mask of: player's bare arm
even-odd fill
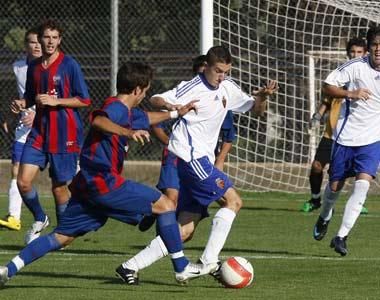
[[[46,94],[38,94],[35,100],[38,105],[57,106],[67,107],[74,108],[86,107],[90,105],[89,103],[86,103],[82,101],[76,97],[68,98],[59,98],[59,99],[54,96],[53,96]]]
[[[198,100],[193,100],[188,103],[182,106],[176,110],[174,110],[166,112],[147,112],[150,124],[153,125],[157,124],[163,121],[170,119],[176,119],[177,117],[181,117],[188,113],[188,112],[193,110],[193,111],[197,112],[197,110],[196,103],[200,101]]]
[[[252,112],[257,116],[262,116],[266,109],[266,102],[269,96],[273,95],[278,89],[278,85],[276,81],[272,80],[268,80],[266,84],[262,87],[257,90],[252,92],[252,93],[255,97],[255,103],[252,109]]]
[[[182,105],[177,104],[173,104],[166,102],[164,98],[155,96],[150,99],[150,103],[156,108],[164,109],[170,111],[174,111],[179,109]]]
[[[360,88],[355,90],[349,91],[333,85],[331,85],[324,83],[323,88],[323,93],[324,93],[329,96],[339,98],[349,98],[353,100],[368,100],[369,98],[372,94],[370,90],[364,88]]]
[[[125,136],[143,145],[144,145],[146,140],[148,142],[150,141],[150,137],[149,132],[148,132],[144,130],[132,130],[121,126],[113,122],[108,118],[104,116],[96,116],[92,122],[91,127],[101,132],[109,134],[115,134],[121,136]]]

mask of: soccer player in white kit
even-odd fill
[[[228,111],[245,112],[251,109],[255,115],[262,115],[266,107],[266,98],[277,90],[277,85],[275,81],[269,80],[266,85],[255,92],[255,98],[243,92],[235,82],[227,76],[231,68],[232,58],[228,49],[222,46],[214,46],[208,52],[206,58],[207,64],[203,73],[196,76],[191,80],[182,82],[172,90],[153,96],[151,102],[154,106],[171,110],[186,103],[190,100],[200,100],[196,104],[197,110],[189,113],[174,124],[169,142],[169,150],[178,157],[178,173],[180,180],[180,187],[177,211],[181,232],[182,241],[190,240],[194,231],[200,220],[208,216],[207,207],[213,202],[223,197],[225,200],[222,206],[216,213],[213,219],[211,231],[208,241],[200,260],[203,265],[203,271],[198,275],[211,274],[216,277],[220,266],[219,254],[225,243],[236,215],[242,206],[242,201],[226,174],[214,166],[215,157],[214,152],[222,124]],[[137,278],[139,270],[143,269],[167,254],[160,237],[158,235],[148,246],[122,266]],[[137,280],[130,280],[127,275],[125,281],[130,284]]]
[[[32,107],[20,113],[19,120],[15,132],[15,138],[12,147],[12,177],[9,189],[9,203],[8,214],[2,219],[0,219],[0,226],[2,226],[12,230],[21,230],[21,220],[20,222],[21,213],[22,199],[17,186],[17,177],[21,155],[35,115],[35,111],[34,107]],[[26,57],[13,63],[13,71],[16,77],[17,83],[17,88],[20,99],[24,98],[27,68],[29,63],[42,55],[40,42],[39,44],[37,36],[38,35],[37,28],[32,28],[25,33],[24,41],[26,53]]]
[[[313,235],[316,240],[321,240],[327,232],[328,224],[332,217],[334,205],[344,184],[346,178],[355,176],[353,191],[346,204],[341,226],[336,236],[332,240],[329,246],[344,257],[348,252],[346,239],[360,214],[362,207],[365,202],[371,181],[375,178],[380,160],[380,132],[379,128],[380,120],[380,27],[369,28],[367,35],[367,43],[369,55],[348,61],[329,74],[325,81],[323,90],[326,95],[333,97],[345,98],[334,134],[335,143],[333,147],[329,173],[330,177],[325,192],[320,215],[314,227]],[[343,89],[344,85],[348,89]]]

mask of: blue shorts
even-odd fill
[[[78,153],[61,153],[53,154],[44,152],[29,145],[25,144],[23,153],[19,164],[30,164],[39,166],[41,171],[45,169],[49,162],[49,175],[51,179],[55,182],[66,182],[71,180],[75,175],[77,171]]]
[[[178,160],[177,156],[170,152],[164,149],[163,154],[160,172],[160,175],[159,180],[156,186],[160,191],[163,191],[169,188],[179,190],[179,180],[177,166]]]
[[[22,142],[15,141],[12,146],[12,164],[14,164],[20,162],[21,160],[22,155],[25,143],[20,143]]]
[[[119,188],[108,193],[94,198],[87,199],[83,199],[77,196],[71,198],[66,209],[60,219],[59,223],[54,232],[73,237],[81,236],[91,231],[95,231],[102,227],[106,222],[109,217],[128,224],[135,225],[139,223],[144,215],[152,215],[152,204],[158,200],[161,196],[160,192],[152,188],[130,180],[126,180]]]
[[[203,218],[208,216],[207,207],[214,201],[218,200],[226,193],[227,189],[233,186],[233,185],[227,175],[218,169],[209,161],[207,156],[188,162],[178,159],[178,173],[180,180],[180,188],[177,212],[184,211],[201,214]]]
[[[380,142],[376,142],[369,145],[352,147],[348,146],[344,146],[337,143],[334,143],[331,161],[329,171],[330,176],[329,181],[332,182],[337,181],[341,181],[347,178],[352,177],[360,173],[365,173],[375,178],[379,164],[380,160]]]

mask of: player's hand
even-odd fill
[[[29,109],[26,113],[21,119],[22,124],[27,127],[32,127],[33,121],[34,121],[35,113],[34,111],[29,111]]]
[[[130,138],[131,138],[138,143],[139,143],[144,146],[145,142],[150,142],[150,135],[148,131],[144,130],[134,130],[131,135]]]
[[[168,111],[173,111],[178,110],[183,106],[180,104],[173,104],[166,102],[165,105],[164,109],[166,109]]]
[[[363,88],[359,88],[359,89],[351,91],[350,92],[348,96],[352,99],[355,100],[363,100],[365,101],[369,99],[372,94],[370,90],[368,89]]]
[[[278,91],[278,86],[277,81],[272,80],[268,80],[266,84],[258,89],[252,92],[253,95],[265,98],[273,94]]]
[[[310,121],[310,128],[315,128],[320,125],[320,124],[322,117],[320,113],[319,112],[315,112],[317,113],[314,113]]]
[[[36,104],[39,105],[55,106],[59,105],[59,103],[58,99],[54,96],[53,96],[46,94],[38,94],[36,97]]]
[[[191,101],[184,105],[179,109],[177,111],[179,116],[182,116],[186,114],[190,111],[193,110],[194,110],[196,114],[198,110],[197,109],[196,103],[200,101],[201,100],[191,100]]]
[[[17,100],[13,100],[10,105],[10,109],[13,113],[18,114],[25,109],[26,103],[24,99],[19,99]]]

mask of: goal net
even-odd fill
[[[310,130],[309,125],[310,117],[321,101],[320,89],[321,84],[329,72],[346,60],[345,47],[348,40],[353,37],[365,37],[368,27],[380,22],[380,1],[341,0],[214,0],[214,44],[224,44],[230,48],[234,61],[231,75],[245,91],[251,91],[264,84],[268,78],[278,80],[280,88],[276,96],[270,100],[267,112],[263,118],[258,119],[249,114],[235,114],[238,137],[226,163],[226,170],[240,189],[262,191],[270,190],[298,192],[307,192],[309,188],[308,176],[311,162],[323,130]]]

